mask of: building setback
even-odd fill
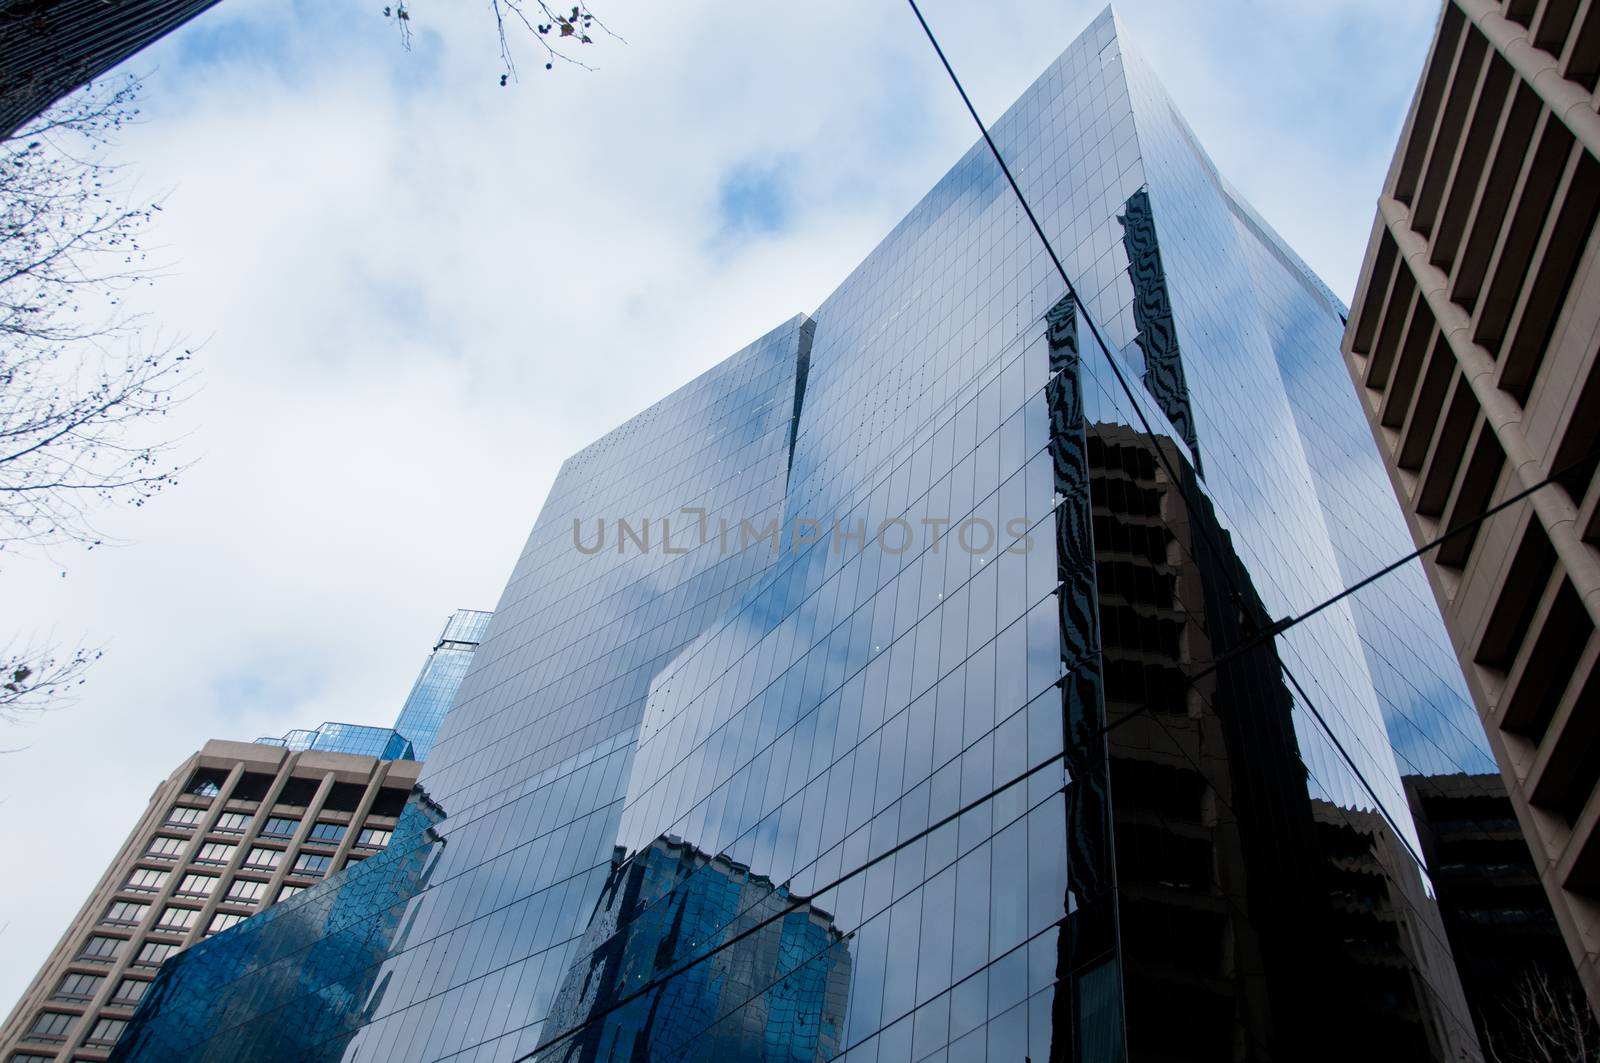
[[[1569,0],[1452,0],[1446,5],[1382,195],[1343,345],[1349,369],[1413,535],[1419,544],[1464,527],[1425,559],[1426,570],[1550,901],[1592,1006],[1600,1010],[1600,752],[1600,491],[1595,488],[1600,425],[1600,241],[1600,125],[1595,92],[1600,71],[1600,5]],[[1484,510],[1559,473],[1559,481],[1473,527],[1466,526]]]
[[[190,950],[165,968],[114,1053],[117,1061],[734,1059],[1190,1061],[1481,1060],[1400,777],[1484,773],[1494,766],[1424,576],[1413,567],[1282,631],[1276,618],[1299,614],[1412,548],[1338,351],[1345,309],[1220,176],[1107,10],[994,125],[993,134],[1076,285],[1069,293],[984,145],[977,143],[813,314],[796,316],[567,460],[552,487],[387,852]]]
[[[209,741],[157,787],[144,814],[0,1031],[0,1058],[10,1063],[104,1060],[161,964],[170,956],[241,921],[266,906],[287,899],[342,868],[383,851],[420,768],[418,763],[319,751],[295,752],[255,743]]]

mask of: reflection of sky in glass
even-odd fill
[[[415,759],[412,744],[401,734],[394,729],[334,722],[326,722],[313,729],[298,729],[290,731],[281,738],[263,737],[256,740],[257,744],[277,745],[298,753],[311,750],[369,756],[387,760],[404,759]]]
[[[393,727],[411,742],[417,760],[426,760],[439,730],[471,663],[474,652],[492,616],[491,612],[462,609],[452,614],[417,679]]]
[[[1112,562],[1098,537],[1112,519],[1161,529],[1167,615],[1126,607],[1123,644],[1145,638],[1164,663],[1197,667],[1271,618],[1298,613],[1410,546],[1337,354],[1341,307],[1230,197],[1139,58],[1125,53],[1106,12],[996,124],[994,133],[1112,351],[1081,329],[1070,370],[1055,365],[1043,322],[1063,289],[988,153],[975,145],[807,321],[790,321],[566,461],[427,758],[422,785],[443,810],[424,889],[372,921],[402,916],[359,1013],[323,1054],[350,1059],[510,1059],[544,1048],[587,1015],[620,969],[642,978],[659,960],[737,940],[712,966],[661,987],[656,1004],[712,1011],[698,1033],[676,1013],[607,1022],[608,1052],[670,1028],[663,1055],[781,1058],[768,1036],[795,1001],[769,992],[807,961],[774,936],[738,934],[776,896],[800,897],[849,943],[839,1048],[867,1059],[1052,1057],[1071,1044],[1121,1045],[1119,978],[1134,1031],[1151,975],[1125,958],[1170,933],[1174,963],[1242,955],[1251,961],[1193,976],[1229,998],[1191,1013],[1196,1025],[1266,1006],[1274,973],[1305,973],[1336,1000],[1304,996],[1328,1015],[1388,1007],[1455,1039],[1458,995],[1423,882],[1403,853],[1413,834],[1399,768],[1481,769],[1441,626],[1420,583],[1401,581],[1296,627],[1253,660],[1162,709],[1184,736],[1164,763],[1134,765],[1172,787],[1108,788],[1139,757],[1132,725],[1106,750],[1062,700],[1095,666],[1063,658],[1068,642],[1111,641]],[[840,532],[895,517],[910,523],[1022,520],[1035,549],[976,553],[926,541],[898,554]],[[149,1043],[184,1044],[178,1016],[201,1000],[239,1009],[230,1051],[268,1052],[273,1019],[253,1005],[248,973],[233,989],[194,979],[163,1013],[140,1012]],[[1182,361],[1181,390],[1154,397],[1137,384],[1151,350],[1137,341],[1162,315],[1133,310],[1157,274]],[[1065,437],[1147,455],[1139,477],[1102,462],[1061,497]],[[1116,801],[1117,875],[1201,897],[1161,922],[1150,898],[1080,866],[1104,853]],[[696,523],[702,509],[709,534],[689,536],[687,552],[617,550],[616,520],[670,519],[677,544]],[[1120,218],[1146,193],[1161,266],[1134,287]],[[686,852],[699,862],[638,907],[617,907],[618,891]],[[782,518],[783,550],[720,548],[719,530]],[[1394,981],[1372,992],[1344,946],[1370,932]],[[1333,868],[1375,891],[1340,909],[1322,884]],[[576,550],[572,527],[608,521],[609,549]],[[1150,454],[1168,454],[1184,488],[1161,482]],[[1358,779],[1309,711],[1314,707],[1361,770]],[[808,545],[792,533],[802,518],[829,529]],[[550,1058],[593,1058],[578,1036]],[[1210,809],[1175,832],[1160,817]],[[1341,1036],[1395,1028],[1354,1020]],[[1084,593],[1064,595],[1063,558]],[[1161,409],[1193,420],[1180,432]]]

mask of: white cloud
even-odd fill
[[[120,151],[147,188],[172,190],[157,234],[175,268],[148,301],[166,327],[203,339],[204,389],[180,414],[199,464],[169,496],[107,522],[133,545],[65,558],[70,572],[12,561],[2,573],[10,626],[108,644],[80,703],[0,737],[27,750],[0,759],[5,849],[16,872],[0,880],[0,1003],[19,995],[163,776],[209,737],[247,738],[330,719],[390,721],[445,613],[455,606],[491,607],[563,457],[797,311],[812,309],[974,139],[971,127],[908,11],[889,4],[726,5],[608,0],[602,12],[631,43],[592,49],[599,72],[545,71],[525,46],[522,83],[502,90],[488,12],[439,0],[413,4],[421,32],[410,54],[365,4],[229,0],[132,65],[150,69],[143,119]],[[1341,294],[1352,289],[1384,171],[1430,35],[1433,3],[1191,4],[1151,0],[1118,9],[1221,167]],[[1099,4],[1026,2],[979,6],[929,0],[927,11],[984,114],[994,118],[1089,20]],[[735,166],[783,163],[788,227],[739,242],[719,239],[718,187]]]

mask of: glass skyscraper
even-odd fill
[[[1424,581],[1409,570],[1287,629],[1277,619],[1299,614],[1411,547],[1339,357],[1343,307],[1220,177],[1108,10],[994,125],[994,135],[1077,287],[1070,295],[983,144],[970,150],[814,314],[789,321],[566,461],[519,559],[389,850],[168,962],[113,1057],[122,1060],[863,1060],[1481,1060],[1399,780],[1492,767]]]
[[[300,751],[312,750],[372,756],[382,759],[425,759],[461,684],[492,614],[487,611],[460,609],[451,614],[415,682],[392,728],[328,721],[315,728],[293,730],[281,737],[260,737],[255,742]]]
[[[486,611],[458,609],[448,618],[393,727],[411,742],[416,759],[426,760],[446,714],[465,675],[492,614]]]

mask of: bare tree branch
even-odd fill
[[[134,117],[138,81],[130,78],[77,92],[0,145],[0,558],[69,544],[96,547],[107,540],[94,526],[95,513],[109,505],[140,506],[174,482],[182,468],[170,459],[175,440],[150,436],[150,423],[166,415],[185,393],[191,353],[150,334],[145,321],[123,305],[128,291],[155,278],[142,240],[160,204],[129,202],[116,169],[102,157],[110,138]],[[12,723],[69,701],[102,651],[81,644],[65,651],[34,643],[13,643],[0,650],[0,721]]]
[[[595,69],[574,56],[573,49],[595,43],[590,31],[597,29],[618,42],[626,44],[626,40],[611,30],[584,4],[567,7],[553,6],[545,0],[486,0],[494,19],[502,65],[500,80],[502,86],[519,77],[508,27],[515,31],[518,26],[540,45],[546,71],[552,69],[557,61],[590,70]],[[412,44],[411,11],[405,0],[397,0],[394,4],[383,8],[384,17],[394,17],[401,36],[402,46],[409,50]]]
[[[30,646],[9,646],[0,651],[0,721],[17,722],[29,715],[66,703],[85,680],[90,665],[101,657],[101,650],[81,646],[66,653]]]
[[[175,481],[181,467],[169,459],[175,440],[150,438],[146,427],[183,397],[192,353],[150,335],[144,320],[123,307],[127,291],[154,278],[142,240],[160,204],[129,203],[116,170],[101,157],[108,140],[136,115],[137,80],[131,78],[76,94],[0,145],[0,552],[73,543],[94,547],[107,539],[93,524],[94,510],[105,505],[141,505]]]
[[[1504,1002],[1510,1022],[1502,1025],[1506,1032],[1498,1040],[1491,1035],[1485,1045],[1490,1063],[1600,1063],[1600,1026],[1574,980],[1557,984],[1543,969],[1531,968],[1524,973]]]

